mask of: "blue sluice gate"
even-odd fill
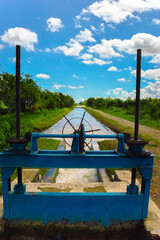
[[[148,152],[143,150],[145,143],[140,142],[135,144],[134,140],[129,143],[129,150],[125,150],[125,140],[123,134],[109,135],[90,135],[85,133],[84,125],[82,124],[80,131],[72,134],[46,134],[32,133],[31,137],[30,152],[25,149],[26,142],[10,142],[11,148],[0,153],[0,163],[2,176],[4,215],[4,219],[20,219],[24,220],[26,219],[44,221],[45,225],[50,221],[59,221],[65,219],[71,222],[82,221],[86,221],[90,222],[95,221],[106,226],[117,223],[132,220],[140,220],[147,217],[151,181],[154,155]],[[13,172],[17,168],[105,168],[132,169],[132,175],[131,184],[127,186],[126,192],[118,193],[53,193],[41,192],[37,193],[27,192],[24,184],[20,181],[14,187],[14,191],[11,191],[11,187],[10,178]],[[37,138],[73,138],[71,150],[67,151],[45,150],[38,150]],[[117,150],[101,151],[84,151],[85,140],[88,138],[109,138],[118,139],[118,145]],[[135,172],[137,168],[142,178],[141,190],[135,183]]]

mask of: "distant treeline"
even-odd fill
[[[130,115],[134,115],[135,111],[135,99],[130,99],[132,98],[128,97],[127,100],[115,99],[109,98],[111,97],[105,98],[96,98],[90,97],[92,98],[88,98],[85,103],[87,105],[86,106],[98,109],[111,110],[112,108],[116,112],[123,110],[126,114]],[[160,120],[160,99],[154,98],[156,99],[149,98],[145,98],[147,99],[141,99],[140,104],[140,117],[141,119],[145,118],[149,118],[155,120]]]
[[[21,76],[21,111],[24,112],[29,110],[46,109],[51,109],[68,107],[72,107],[75,103],[73,98],[71,96],[56,92],[55,93],[48,91],[50,90],[45,90],[43,91],[36,83],[33,79],[31,75],[26,74]],[[7,73],[2,73],[0,76],[0,114],[4,114],[8,112],[12,112],[15,111],[15,98],[16,92],[15,88],[16,84],[16,77],[6,72]]]

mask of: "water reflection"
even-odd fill
[[[74,184],[79,183],[98,182],[97,169],[59,169],[59,173],[56,179],[56,182],[61,183],[70,183]],[[81,117],[82,119],[85,110],[81,107],[77,107],[65,117],[70,120],[71,118],[71,124],[72,122],[73,127],[69,126],[71,125],[67,123],[65,118],[62,119],[46,131],[43,133],[45,133],[52,134],[50,133],[58,134],[62,133],[62,129],[64,134],[70,134],[74,132],[73,126],[77,130],[78,129],[81,122]],[[93,117],[88,113],[86,112],[83,123],[85,126],[85,130],[97,129],[101,129],[98,131],[92,133],[95,134],[99,134],[97,135],[106,134],[104,135],[114,134],[111,130],[99,122]],[[67,139],[67,141],[71,146],[72,139]],[[66,145],[66,149],[69,150],[70,146]],[[87,144],[90,140],[91,139],[87,139]]]

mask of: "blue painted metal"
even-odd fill
[[[129,220],[140,220],[143,218],[147,217],[150,186],[153,165],[154,155],[150,153],[143,155],[137,155],[130,156],[126,154],[123,134],[109,135],[86,135],[83,126],[81,131],[73,134],[46,134],[32,133],[30,152],[20,152],[5,150],[0,153],[0,165],[2,169],[3,198],[4,200],[4,218],[13,219],[19,218],[24,219],[43,220],[46,224],[50,221],[59,221],[64,218],[72,222],[79,220],[80,221],[90,221],[94,220],[107,226],[114,222],[117,223]],[[8,181],[13,171],[16,167],[41,168],[121,168],[137,168],[142,176],[142,186],[140,192],[138,187],[135,183],[131,183],[127,188],[126,193],[26,193],[24,184],[16,185],[13,192],[11,192],[8,185]],[[86,138],[110,138],[119,140],[117,150],[103,151],[86,151],[80,148],[84,145],[80,145],[82,140],[84,142]],[[71,151],[39,150],[38,148],[37,139],[42,137],[43,138],[53,137],[64,138],[73,138]]]

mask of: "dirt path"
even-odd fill
[[[110,118],[108,119],[112,119],[127,127],[133,127],[134,129],[134,123],[130,121],[114,116],[107,113],[102,112],[102,111],[90,108],[90,109],[95,111],[99,113],[105,117]],[[160,142],[160,130],[153,129],[153,128],[142,125],[139,125],[139,131],[142,133],[144,133],[148,135],[158,139]]]

